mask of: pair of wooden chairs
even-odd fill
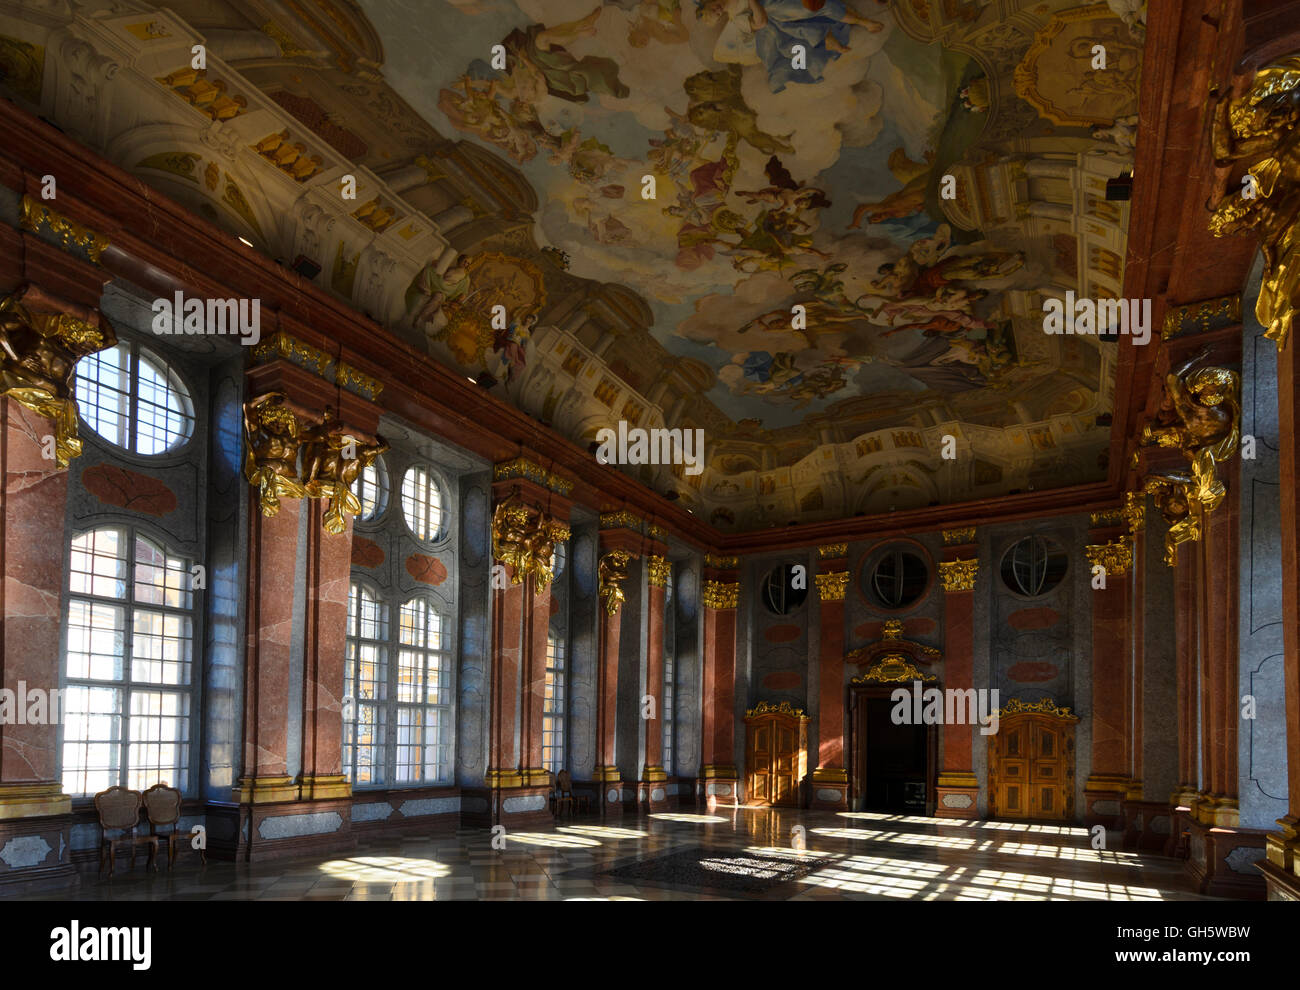
[[[149,848],[149,864],[156,872],[158,848],[161,840],[166,839],[168,852],[168,869],[172,868],[181,834],[179,823],[181,813],[182,793],[162,782],[141,792],[118,786],[111,787],[95,795],[94,800],[101,830],[101,838],[99,868],[102,872],[107,857],[110,878],[115,871],[116,847],[122,843],[130,844],[130,867],[134,870],[136,846],[143,845]],[[144,809],[150,834],[140,835],[135,832],[140,825],[140,811]],[[206,864],[206,852],[200,847],[201,860]]]
[[[576,805],[590,807],[590,795],[585,793],[574,793],[571,776],[568,770],[562,770],[558,774],[552,773],[551,778],[552,801],[554,806],[556,818],[560,816],[563,808],[568,807],[571,815]]]

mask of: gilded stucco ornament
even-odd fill
[[[534,578],[535,588],[538,593],[544,592],[553,578],[553,557],[556,544],[568,540],[570,533],[567,525],[543,512],[540,508],[525,501],[517,491],[499,503],[494,511],[492,527],[493,557],[512,568],[511,584],[520,584],[530,573]]]
[[[1144,491],[1126,492],[1124,505],[1122,511],[1123,517],[1128,527],[1130,536],[1135,536],[1144,530],[1146,508]]]
[[[1132,560],[1132,545],[1126,536],[1121,536],[1117,540],[1102,544],[1085,546],[1085,555],[1092,566],[1102,566],[1108,575],[1122,576],[1127,574]]]
[[[598,565],[598,593],[608,615],[614,616],[625,599],[622,583],[627,577],[627,566],[632,554],[622,549],[615,549],[607,552],[600,557]]]
[[[95,326],[73,315],[54,310],[55,303],[33,286],[24,287],[0,301],[0,393],[54,423],[55,459],[59,468],[64,468],[83,451],[78,433],[78,408],[75,396],[75,368],[81,358],[117,343],[116,337],[106,320]]]
[[[915,681],[932,682],[937,679],[936,675],[923,672],[911,659],[900,653],[887,653],[877,658],[862,675],[851,679],[852,684],[883,683],[903,683]]]
[[[374,464],[377,458],[390,448],[381,437],[371,444],[354,435],[337,419],[332,409],[327,408],[322,422],[307,429],[301,437],[303,463],[302,472],[303,486],[308,497],[325,499],[327,503],[322,525],[327,532],[337,535],[346,531],[346,515],[358,515],[362,510],[362,504],[351,488],[364,469]]]
[[[701,599],[705,607],[716,610],[732,609],[738,607],[739,583],[734,583],[706,580],[702,590]]]
[[[1005,706],[996,712],[999,719],[1008,715],[1021,714],[1041,714],[1072,721],[1077,721],[1079,717],[1072,713],[1070,708],[1057,706],[1052,698],[1045,698],[1030,702],[1015,698],[1011,698]]]
[[[849,579],[849,571],[821,573],[814,576],[820,600],[831,602],[839,602],[844,600]]]
[[[1178,544],[1201,539],[1206,515],[1217,509],[1227,495],[1220,466],[1237,451],[1240,421],[1240,379],[1238,373],[1224,368],[1201,364],[1207,352],[1202,351],[1165,377],[1169,411],[1162,411],[1160,424],[1143,427],[1142,443],[1181,449],[1191,464],[1190,471],[1157,472],[1148,478],[1145,488],[1170,526],[1166,539],[1165,563],[1174,566]]]
[[[1209,230],[1216,236],[1252,231],[1258,234],[1265,265],[1255,316],[1266,329],[1265,336],[1275,341],[1279,350],[1285,348],[1300,299],[1300,56],[1293,55],[1260,69],[1244,94],[1222,100],[1215,106],[1212,141],[1217,166],[1223,167],[1239,161],[1249,161],[1248,178],[1240,189],[1233,188],[1219,201],[1209,222]]]
[[[803,710],[793,707],[789,701],[784,701],[777,703],[762,701],[753,708],[746,711],[746,718],[751,718],[768,714],[777,714],[805,720],[809,718]]]
[[[945,591],[949,592],[960,591],[969,591],[974,589],[979,563],[977,559],[946,561],[939,564],[941,578]]]
[[[245,448],[245,476],[248,481],[259,488],[259,500],[263,515],[269,517],[276,515],[280,507],[280,497],[302,498],[308,495],[298,473],[298,454],[302,442],[301,427],[297,415],[286,403],[285,394],[278,392],[269,392],[244,403]]]
[[[653,587],[665,588],[671,576],[671,563],[661,556],[653,555],[648,558],[648,580]]]

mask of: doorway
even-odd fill
[[[901,814],[929,815],[934,811],[933,789],[936,737],[935,726],[894,723],[891,714],[895,706],[891,698],[893,687],[881,686],[854,686],[851,690],[849,724],[854,737],[850,750],[853,766],[850,775],[853,810]]]

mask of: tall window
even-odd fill
[[[543,765],[548,770],[556,774],[565,768],[564,730],[565,726],[565,706],[564,647],[553,632],[548,634],[543,715]]]
[[[665,586],[664,623],[663,709],[662,746],[662,765],[671,777],[673,765],[675,690],[675,606],[672,600],[673,588],[673,581],[670,577]]]
[[[400,604],[396,626],[389,623],[387,607],[365,585],[355,582],[350,587],[345,677],[344,728],[344,762],[355,785],[441,783],[451,779],[452,713],[449,682],[450,660],[443,634],[443,619],[429,599],[417,595]]]
[[[65,793],[88,796],[115,784],[139,790],[163,781],[184,791],[189,790],[194,622],[191,564],[128,526],[104,526],[78,535],[72,540],[64,674],[62,772]]]
[[[401,489],[401,499],[404,518],[412,534],[420,540],[434,542],[441,538],[443,517],[441,492],[431,473],[423,467],[416,465],[407,469],[403,477]]]
[[[384,750],[388,692],[387,661],[388,622],[385,606],[365,587],[355,582],[350,586],[345,662],[345,686],[343,744],[343,761],[355,785],[382,783],[385,778]]]

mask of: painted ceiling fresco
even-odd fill
[[[610,0],[527,0],[405,4],[367,0],[362,5],[385,44],[385,79],[438,130],[487,146],[519,168],[538,196],[534,237],[576,277],[630,287],[654,313],[646,332],[669,354],[703,363],[712,374],[703,395],[728,420],[758,437],[801,425],[852,400],[874,400],[902,426],[914,408],[942,406],[928,421],[968,419],[994,429],[1046,417],[1026,410],[1016,391],[1054,396],[1055,411],[1094,409],[1098,453],[1106,436],[1098,351],[1067,360],[1044,345],[1035,293],[1067,267],[1077,279],[1077,239],[1036,235],[1013,223],[989,232],[972,223],[971,186],[987,179],[970,165],[1005,159],[1013,149],[1074,164],[1079,152],[1106,143],[1120,157],[1135,111],[1142,26],[1123,22],[1102,4],[1078,9],[1039,32],[1021,28],[1029,47],[1000,94],[981,59],[923,34],[937,3],[908,2],[911,33],[900,24],[897,10],[873,0]],[[992,118],[1020,113],[1020,123],[992,150],[986,141]],[[942,1],[965,27],[991,12],[983,4]],[[1105,465],[1094,457],[1072,481],[1101,476]],[[1094,68],[1097,44],[1106,48],[1106,69]],[[741,467],[764,467],[756,457],[740,457]],[[711,467],[729,474],[725,454]]]
[[[1114,337],[1044,334],[1045,301],[1121,297],[1145,14],[1140,0],[1085,4],[1051,0],[363,0],[176,0],[163,9],[140,0],[97,0],[72,17],[100,51],[130,50],[130,67],[105,80],[102,102],[121,104],[112,114],[40,77],[19,55],[61,43],[51,27],[0,20],[0,85],[157,188],[277,258],[311,260],[316,284],[586,448],[605,427],[702,429],[704,471],[671,464],[622,468],[725,531],[914,508],[1098,480],[1105,475],[1118,345]],[[210,51],[206,69],[191,67],[190,44],[203,37]],[[358,179],[356,199],[340,194],[342,176]]]

